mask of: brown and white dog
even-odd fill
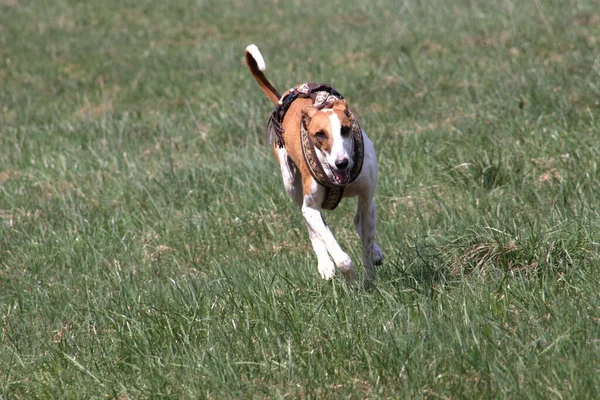
[[[323,279],[331,279],[336,273],[335,267],[347,278],[356,279],[356,272],[352,259],[340,247],[322,216],[321,211],[327,188],[320,184],[313,178],[303,154],[301,139],[301,123],[313,144],[322,169],[333,182],[344,184],[349,181],[349,171],[352,171],[355,140],[349,133],[351,122],[348,116],[351,116],[346,100],[337,100],[328,108],[317,109],[310,98],[296,98],[289,106],[281,123],[283,129],[281,147],[273,143],[274,152],[280,166],[284,185],[287,192],[300,208],[308,229],[312,246],[318,259],[318,271]],[[383,257],[380,247],[375,243],[376,225],[376,209],[373,200],[378,174],[376,157],[373,144],[362,130],[363,149],[362,168],[357,176],[343,188],[343,197],[359,197],[354,223],[362,242],[363,258],[365,269],[363,280],[366,284],[375,280],[375,265],[381,265]],[[281,105],[282,97],[267,79],[263,73],[266,67],[263,57],[255,45],[251,45],[246,48],[245,55],[247,64],[252,74],[262,90],[271,101],[277,105]]]

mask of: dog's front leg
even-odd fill
[[[322,201],[322,196],[313,196],[309,195],[304,197],[304,201],[302,207],[302,213],[308,229],[312,245],[318,259],[318,269],[322,278],[327,280],[332,278],[335,274],[334,264],[329,258],[328,253],[333,259],[335,265],[346,278],[355,279],[356,274],[352,260],[340,247],[323,218],[321,212],[320,205]],[[321,202],[317,201],[317,197],[321,197]]]

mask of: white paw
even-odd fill
[[[327,280],[329,280],[335,276],[335,268],[333,263],[331,260],[327,259],[327,261],[320,261],[318,265],[318,270],[320,274],[322,279]]]

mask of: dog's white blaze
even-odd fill
[[[344,138],[341,134],[341,122],[335,112],[331,112],[329,116],[331,127],[332,141],[331,152],[328,156],[328,162],[331,166],[335,166],[335,160],[341,158],[345,158],[349,159],[349,155],[351,148],[352,144],[352,140],[348,137]]]
[[[266,69],[266,64],[262,55],[257,46],[253,44],[250,45],[245,49],[250,53],[256,62],[259,70],[261,71],[265,71]]]

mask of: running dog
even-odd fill
[[[249,45],[245,51],[245,58],[250,71],[264,93],[276,106],[267,126],[272,142],[275,156],[280,166],[284,185],[287,192],[300,208],[308,229],[310,239],[318,260],[318,271],[323,279],[328,280],[335,276],[337,269],[346,278],[354,280],[357,275],[352,259],[340,247],[322,216],[321,209],[334,209],[343,198],[358,197],[357,209],[354,220],[355,227],[361,239],[365,273],[362,281],[366,283],[375,281],[375,265],[382,265],[383,256],[380,247],[375,243],[376,227],[376,209],[373,198],[378,176],[377,161],[373,145],[363,130],[341,94],[326,84],[305,83],[298,85],[281,95],[267,79],[264,74],[267,65],[256,45]]]

